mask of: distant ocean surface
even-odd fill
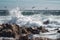
[[[6,12],[4,12],[0,10],[0,24],[5,23],[10,23],[10,24],[14,23],[20,26],[25,27],[38,27],[42,26],[48,28],[60,28],[60,10],[26,10],[20,11],[20,9],[18,8],[17,8],[10,10],[6,10]],[[45,36],[48,37],[53,38],[54,36],[55,39],[60,37],[58,33],[57,34],[49,35]],[[47,20],[49,20],[49,24],[46,24],[46,25],[42,23],[45,22]]]

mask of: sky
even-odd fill
[[[35,8],[33,9],[46,9],[44,8],[51,9],[59,9],[60,11],[60,0],[0,0],[0,9],[6,9],[3,7],[7,6],[8,9],[16,8],[18,4],[18,8],[19,7],[22,9],[32,9],[33,5]]]

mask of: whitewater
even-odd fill
[[[11,10],[10,13],[12,18],[10,22],[13,23],[15,23],[21,26],[32,27],[38,27],[42,26],[51,27],[60,27],[60,22],[59,19],[60,21],[60,16],[56,15],[45,15],[41,13],[40,14],[28,15],[26,16],[21,13],[24,11],[20,11],[20,10],[17,6],[17,8]],[[42,23],[48,20],[49,20],[50,23],[46,25]]]
[[[11,23],[15,23],[21,26],[32,27],[32,26],[36,27],[37,25],[37,27],[42,25],[42,21],[41,21],[37,19],[32,16],[26,16],[22,15],[22,10],[21,12],[19,8],[15,8],[17,9],[12,9],[10,12],[12,18],[10,22]]]
[[[60,15],[51,15],[53,14],[49,15],[51,14],[47,15],[47,13],[43,14],[43,12],[41,12],[38,14],[39,13],[34,13],[34,11],[31,11],[35,14],[29,15],[23,15],[22,12],[24,12],[19,9],[21,8],[16,7],[18,8],[14,8],[11,10],[9,10],[9,14],[11,15],[5,16],[0,16],[0,24],[4,23],[8,23],[13,24],[14,23],[20,26],[21,27],[38,27],[43,26],[41,27],[46,27],[46,29],[50,30],[48,31],[53,30],[56,28],[60,28]],[[40,37],[38,36],[50,38],[52,39],[54,39],[60,38],[60,34],[58,33],[55,34],[55,31],[51,31],[52,32],[44,33],[44,36],[43,33],[40,35],[34,35],[34,37]],[[43,24],[43,22],[47,21],[48,20],[49,20],[49,24]],[[48,13],[49,13],[49,12],[48,11]],[[49,35],[50,34],[52,35]],[[55,38],[53,38],[53,37],[54,37]]]
[[[59,27],[60,27],[60,16],[58,15],[49,15],[51,14],[47,15],[47,14],[48,13],[44,14],[42,12],[38,14],[37,12],[35,15],[35,13],[31,15],[23,15],[22,12],[24,11],[20,11],[20,8],[18,7],[16,8],[11,9],[13,10],[9,10],[9,14],[11,15],[5,16],[0,16],[0,21],[1,25],[3,23],[12,23],[10,24],[14,23],[17,24],[21,26],[32,27],[38,27],[42,26],[49,27],[56,27],[54,28]],[[46,25],[42,23],[48,20],[49,20],[49,24]],[[33,10],[32,12],[34,12]],[[57,10],[57,12],[58,12],[58,11]]]

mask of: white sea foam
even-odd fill
[[[26,17],[28,16],[24,16],[22,15],[20,10],[19,9],[19,8],[15,9],[14,9],[10,11],[12,17],[12,21],[11,19],[10,23],[15,23],[21,26],[25,25],[26,26],[31,26],[29,27],[33,26],[37,26],[37,27],[42,25],[42,21],[37,20],[37,19],[30,16]],[[35,19],[36,19],[36,20],[35,21]]]
[[[16,23],[17,25],[19,25],[19,26],[26,26],[26,27],[40,27],[40,26],[43,26],[43,27],[45,26],[45,27],[48,27],[48,29],[49,31],[54,30],[55,28],[60,27],[60,16],[57,16],[57,15],[55,16],[53,15],[34,14],[35,15],[25,16],[25,15],[22,15],[22,13],[21,13],[22,11],[20,11],[20,9],[18,7],[11,10],[9,12],[10,12],[10,16],[2,17],[0,16],[0,23]],[[47,35],[46,36],[42,36],[42,37],[53,38],[54,37],[54,39],[58,37],[59,38],[59,34]],[[46,25],[45,24],[43,24],[44,21],[49,20],[49,24]],[[37,36],[39,37],[39,36],[41,36],[41,35],[36,35],[36,38]],[[51,28],[50,27],[51,27]],[[53,27],[53,28],[52,27]],[[47,29],[47,28],[46,28]],[[51,28],[52,28],[52,29]]]
[[[53,30],[57,27],[60,27],[60,26],[59,22],[60,23],[59,19],[60,21],[60,16],[48,15],[47,17],[46,15],[38,14],[27,16],[22,15],[21,11],[22,13],[22,11],[19,10],[19,8],[15,9],[14,9],[10,11],[11,16],[12,18],[10,22],[11,23],[15,23],[21,26],[32,27],[38,27],[42,26],[51,27],[56,27],[54,28],[50,29],[52,28],[48,29],[49,31]],[[48,31],[48,34],[54,34],[52,35],[47,35],[47,32],[46,35],[42,35],[44,36],[40,35],[36,35],[37,38],[37,36],[40,37],[38,36],[43,37],[47,37],[48,38],[55,39],[59,38],[59,33],[58,35],[57,31],[55,35],[55,31],[49,33]],[[47,20],[48,20],[49,20],[50,23],[46,25],[42,23]],[[35,37],[35,36],[34,35],[34,37]],[[55,38],[53,38],[53,37],[54,37]]]
[[[7,16],[2,18],[1,16],[0,19],[1,17],[0,22],[1,23],[8,23],[8,22],[11,23],[15,23],[21,26],[25,26],[23,25],[27,26],[31,26],[29,27],[33,26],[36,27],[34,26],[38,26],[38,27],[42,25],[42,26],[51,27],[60,27],[60,16],[54,15],[56,16],[52,15],[46,15],[39,13],[41,14],[36,14],[28,16],[22,15],[22,12],[24,11],[19,11],[21,10],[17,7],[18,8],[15,8],[11,10],[9,10],[10,16],[8,18]],[[49,20],[50,23],[46,25],[42,23],[47,20],[48,20]],[[2,20],[3,20],[3,21],[2,22]],[[8,20],[9,21],[7,21],[7,20]]]

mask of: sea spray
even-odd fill
[[[38,21],[33,18],[28,16],[28,17],[21,14],[21,12],[19,8],[15,8],[17,9],[14,9],[10,11],[12,17],[12,21],[11,19],[10,23],[15,23],[21,26],[26,26],[28,27],[35,26],[33,27],[37,26],[37,27],[42,25],[42,22],[40,21]]]
[[[17,8],[15,8],[9,11],[10,14],[9,17],[7,15],[6,18],[3,16],[3,17],[0,16],[0,20],[1,22],[0,23],[11,23],[11,24],[14,23],[20,26],[20,27],[39,27],[42,26],[42,27],[46,27],[46,29],[48,29],[50,31],[50,30],[54,30],[54,28],[57,28],[60,27],[60,16],[57,16],[57,15],[45,15],[40,12],[40,14],[37,14],[37,13],[33,15],[24,15],[22,14],[23,11],[20,10],[18,7]],[[52,32],[45,33],[45,35],[36,35],[36,37],[39,36],[41,37],[42,36],[42,37],[52,38],[52,39],[55,39],[60,37],[60,34],[57,33],[55,34],[55,31]],[[49,24],[43,24],[43,22],[45,22],[46,20],[49,20]],[[38,11],[37,9],[36,11]],[[44,11],[42,11],[44,13]],[[55,37],[53,38],[53,37]],[[46,13],[45,13],[46,14]],[[2,21],[3,20],[3,21]],[[49,29],[48,28],[49,28]],[[50,33],[51,33],[51,34]],[[47,35],[48,34],[48,35]],[[50,35],[49,34],[50,34]],[[35,36],[34,37],[35,37]]]
[[[45,15],[44,14],[45,11],[42,10],[42,11],[40,10],[40,11],[36,10],[35,11],[34,10],[31,11],[31,10],[28,13],[34,11],[33,13],[34,13],[34,15],[23,15],[22,12],[25,12],[20,10],[20,8],[17,7],[17,8],[13,8],[13,9],[9,10],[10,15],[9,16],[0,16],[0,23],[14,23],[20,25],[20,26],[27,26],[27,27],[31,27],[34,26],[35,27],[45,26],[45,27],[60,27],[60,15],[52,15],[52,12],[50,11],[50,13],[48,12],[48,14],[50,14],[50,15],[47,15],[46,12]],[[43,24],[44,21],[49,20],[49,24]],[[55,13],[55,11],[53,10],[52,11]],[[26,12],[28,12],[25,10]],[[48,10],[47,10],[48,11]],[[51,13],[51,14],[50,14]]]

